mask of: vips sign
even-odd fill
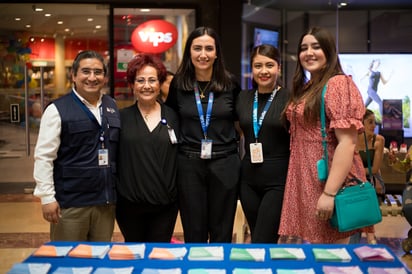
[[[172,24],[166,21],[162,20],[151,20],[139,25],[132,33],[131,40],[133,46],[138,52],[155,53],[161,53],[169,49],[176,43],[177,39],[177,31],[176,27]]]

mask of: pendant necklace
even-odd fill
[[[198,87],[200,91],[200,98],[203,99],[205,98],[205,96],[204,92],[208,90],[207,89],[210,83],[210,80],[205,87],[206,88],[202,89],[199,82],[198,83]]]

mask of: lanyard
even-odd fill
[[[90,109],[86,107],[84,103],[82,103],[78,97],[72,92],[71,94],[74,100],[82,109],[87,115],[91,121],[95,123],[100,129],[100,135],[99,139],[102,143],[102,148],[104,148],[104,133],[105,135],[103,124],[104,122],[102,110],[102,106],[99,107],[101,117],[101,121],[102,125],[100,125],[96,118],[90,110]],[[108,124],[107,127],[109,126]]]
[[[208,127],[210,123],[210,120],[212,109],[214,97],[214,93],[213,92],[209,92],[208,106],[207,107],[206,117],[204,116],[203,111],[202,105],[199,93],[199,88],[197,83],[194,84],[195,98],[197,107],[201,125],[205,139],[207,139],[207,133]]]
[[[259,121],[257,117],[258,107],[258,92],[256,89],[255,93],[253,106],[252,117],[254,133],[254,135],[257,143],[258,137],[258,135],[262,125],[265,116],[270,106],[272,101],[280,87],[278,87],[273,90],[271,95],[266,103],[262,112],[259,119]]]

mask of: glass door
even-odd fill
[[[90,49],[98,51],[108,59],[109,57],[108,27],[109,5],[39,4],[0,4],[0,24],[2,28],[0,32],[0,175],[0,193],[30,192],[34,186],[33,171],[33,153],[36,142],[41,115],[44,108],[50,101],[63,95],[70,91],[71,87],[70,76],[70,67],[76,54],[81,50]]]

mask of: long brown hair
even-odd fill
[[[344,74],[340,62],[337,52],[335,41],[331,33],[326,29],[319,27],[313,27],[301,36],[298,45],[297,52],[298,60],[293,80],[293,88],[291,94],[290,103],[297,103],[305,95],[304,119],[306,123],[315,124],[320,118],[320,107],[322,91],[323,87],[331,77],[340,74]],[[309,80],[306,76],[305,71],[300,62],[299,56],[301,51],[301,43],[305,35],[313,35],[318,42],[326,58],[326,65],[318,75],[322,76]]]

